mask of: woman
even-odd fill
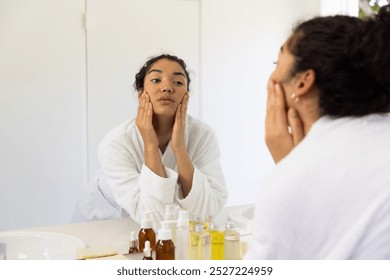
[[[225,204],[227,197],[227,192],[222,171],[219,162],[219,150],[216,138],[211,128],[202,122],[188,115],[187,110],[189,99],[190,78],[184,61],[175,56],[164,54],[148,60],[136,75],[134,86],[138,93],[139,105],[136,119],[125,122],[110,132],[101,142],[98,149],[98,157],[105,177],[99,181],[98,187],[109,207],[104,212],[111,216],[119,210],[130,215],[135,221],[140,222],[145,212],[150,212],[156,230],[164,217],[164,204],[177,203],[180,207],[188,210],[191,215],[198,216],[216,215]],[[91,219],[102,218],[105,214],[100,210],[92,210],[87,215]]]
[[[256,204],[254,246],[246,258],[263,259],[390,259],[390,123],[390,6],[386,6],[381,9],[376,17],[362,21],[354,17],[340,16],[314,18],[298,25],[280,49],[277,66],[270,78],[267,109],[266,142],[277,165],[274,171],[261,191]]]

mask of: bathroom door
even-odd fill
[[[164,53],[174,54],[184,59],[192,73],[191,100],[189,106],[189,113],[194,116],[198,116],[198,107],[200,94],[199,90],[199,1],[193,0],[86,0],[87,64],[87,114],[89,178],[93,177],[99,167],[97,161],[96,149],[101,139],[109,130],[127,119],[136,117],[138,102],[136,93],[133,89],[134,75],[148,57]]]

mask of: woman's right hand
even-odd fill
[[[294,108],[287,109],[284,92],[280,84],[276,83],[270,79],[267,88],[268,92],[267,101],[267,109],[265,125],[265,136],[266,144],[276,164],[287,155],[304,137],[303,129],[303,125],[298,113]]]
[[[159,143],[157,135],[154,129],[152,121],[153,117],[153,107],[151,101],[150,103],[150,98],[149,94],[145,91],[141,93],[139,106],[136,119],[136,124],[140,132],[143,139],[145,148],[149,148],[153,149],[159,147]]]

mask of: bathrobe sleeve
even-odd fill
[[[207,125],[193,118],[189,118],[185,139],[189,156],[194,166],[194,172],[191,192],[184,199],[178,181],[178,176],[176,163],[174,155],[170,147],[166,150],[162,160],[167,177],[163,178],[157,175],[144,164],[143,141],[134,123],[129,126],[123,131],[113,136],[106,137],[99,146],[98,153],[99,161],[104,173],[113,196],[118,205],[126,211],[136,222],[140,223],[144,212],[151,212],[155,230],[160,227],[160,222],[163,218],[165,205],[176,202],[180,207],[188,210],[191,216],[205,217],[209,215],[217,215],[227,201],[227,193],[223,173],[219,161],[219,149],[216,137],[212,129]]]
[[[159,227],[159,222],[162,220],[164,212],[164,204],[173,203],[178,176],[176,172],[170,169],[165,167],[167,178],[164,178],[157,175],[144,164],[137,163],[138,158],[137,155],[141,152],[136,146],[128,146],[116,141],[112,141],[105,145],[100,145],[98,153],[100,163],[105,174],[113,196],[120,207],[122,207],[137,223],[141,223],[142,213],[149,212],[153,222],[153,226],[156,231]]]
[[[219,160],[220,154],[217,139],[212,129],[201,122],[197,127],[190,126],[188,131],[189,139],[189,143],[188,152],[194,166],[194,172],[192,186],[190,193],[184,198],[181,191],[176,192],[176,200],[181,208],[189,210],[190,215],[194,217],[196,216],[200,217],[213,216],[217,215],[224,206],[228,195],[222,170]]]

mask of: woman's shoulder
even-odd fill
[[[213,134],[214,132],[213,128],[210,125],[203,121],[197,118],[190,115],[187,115],[187,120],[186,120],[189,132],[192,134],[195,133],[206,134],[208,133]]]
[[[121,141],[121,139],[127,139],[127,136],[137,129],[136,128],[135,119],[130,119],[132,120],[127,120],[118,125],[109,131],[103,138],[100,143],[100,145],[104,145],[111,142],[116,141]]]

